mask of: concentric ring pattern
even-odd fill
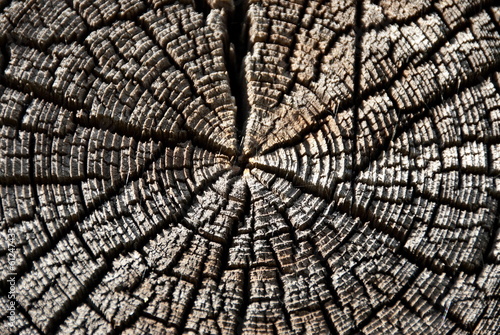
[[[500,9],[494,1],[287,0],[235,2],[223,0],[194,1],[141,0],[0,0],[0,334],[496,334],[500,326]]]

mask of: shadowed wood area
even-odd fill
[[[500,9],[494,0],[337,0],[185,0],[0,0],[0,334],[499,334],[500,324]]]

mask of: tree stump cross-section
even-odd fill
[[[493,334],[500,333],[500,9],[494,0],[237,0],[175,1],[167,0],[0,0],[0,334]]]

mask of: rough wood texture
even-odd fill
[[[500,327],[500,11],[497,1],[286,0],[233,2],[229,0],[186,1],[154,0],[0,0],[0,334],[498,334]],[[9,296],[11,272],[15,272],[15,297]],[[16,320],[10,323],[8,305],[14,303]]]

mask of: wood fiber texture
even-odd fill
[[[500,323],[500,8],[497,1],[479,0],[289,0],[243,1],[97,0],[0,0],[0,334],[499,334]],[[9,318],[11,302],[15,307],[15,321]]]

